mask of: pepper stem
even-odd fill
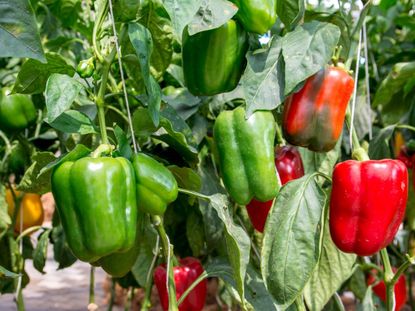
[[[276,128],[276,141],[277,145],[282,146],[284,146],[286,144],[282,134],[282,132],[280,127],[277,123]]]
[[[386,288],[386,303],[387,311],[394,311],[396,302],[394,292],[394,286],[395,284],[393,282],[394,278],[394,274],[392,270],[388,254],[386,248],[385,248],[380,251],[380,252],[383,263],[384,269],[384,281]]]
[[[176,298],[176,289],[174,281],[174,275],[173,271],[172,258],[174,254],[167,235],[164,228],[162,218],[159,216],[152,216],[153,223],[160,237],[162,245],[163,253],[168,269],[167,273],[168,275],[168,285],[167,289],[168,293],[169,306],[168,311],[179,311]]]

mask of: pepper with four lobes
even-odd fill
[[[406,284],[405,275],[402,274],[399,278],[397,282],[394,287],[394,292],[396,305],[394,311],[400,311],[405,304],[407,300],[407,289]],[[384,280],[382,280],[373,286],[373,292],[384,302],[386,302],[386,288]],[[377,282],[376,276],[371,273],[367,278],[367,285],[371,285]],[[394,267],[392,267],[393,272],[396,273],[397,269]],[[376,269],[372,273],[377,273]]]
[[[354,80],[344,69],[332,66],[323,69],[308,79],[302,89],[298,92],[290,96],[285,102],[283,116],[283,130],[284,136],[289,143],[293,145],[305,147],[313,151],[320,152],[326,152],[334,148],[340,136],[343,126],[346,110],[354,88]]]
[[[333,174],[333,180],[330,204],[330,230],[333,241],[340,250],[347,253],[354,253],[360,256],[371,256],[392,242],[404,217],[408,193],[408,172],[404,163],[398,160],[385,159],[387,160],[373,160],[361,161],[349,160],[336,165]]]
[[[194,35],[190,35],[187,28],[184,29],[183,36],[183,46],[182,59],[185,82],[190,92],[194,95],[204,95],[208,96],[231,91],[236,87],[244,70],[246,64],[245,55],[248,49],[248,39],[247,34],[237,21],[229,20],[227,23],[218,28],[201,32]]]
[[[6,192],[5,198],[8,205],[8,213],[10,217],[13,217],[15,212],[15,199],[20,200],[20,208],[17,214],[14,228],[15,232],[21,232],[20,227],[22,219],[21,217],[23,216],[22,231],[35,226],[41,226],[44,220],[44,213],[43,206],[41,200],[41,196],[37,194],[31,193],[25,193],[18,191],[14,189],[12,190],[8,188]]]
[[[176,200],[178,193],[178,185],[172,173],[163,165],[151,157],[142,153],[139,153],[133,157],[133,166],[135,171],[138,207],[141,211],[154,215],[163,215],[166,210],[168,204]]]
[[[273,199],[277,194],[279,190],[279,184],[274,161],[274,142],[276,130],[275,120],[272,113],[268,111],[256,111],[246,120],[245,110],[242,106],[230,111],[224,111],[220,113],[214,125],[213,134],[219,157],[220,168],[225,187],[235,202],[241,205],[247,205],[253,198],[264,202]]]
[[[232,2],[239,8],[236,15],[236,19],[241,22],[242,25],[246,31],[261,34],[263,34],[269,30],[273,26],[276,21],[277,17],[276,11],[277,7],[277,0],[229,0]]]
[[[176,289],[176,298],[179,299],[182,295],[204,271],[203,267],[198,259],[191,257],[187,257],[179,260],[179,266],[173,267],[174,281]],[[201,311],[205,305],[207,289],[207,282],[205,278],[191,291],[179,306],[179,311]],[[167,311],[169,306],[168,294],[166,285],[167,273],[165,264],[162,264],[154,269],[154,282],[158,291],[162,307],[164,311]]]
[[[29,96],[20,94],[9,94],[12,92],[7,88],[3,88],[0,92],[0,130],[7,132],[20,131],[26,128],[36,121],[37,116],[36,109],[34,105]]]
[[[116,158],[106,157],[94,158],[90,156],[73,161],[67,161],[56,167],[52,173],[52,192],[54,196],[68,243],[74,255],[81,260],[92,263],[97,261],[101,258],[116,253],[122,253],[128,251],[135,245],[137,226],[137,207],[135,179],[133,166],[127,159],[120,157]]]
[[[300,178],[304,175],[304,170],[301,155],[295,147],[291,146],[282,146],[276,148],[275,155],[275,165],[282,185],[283,185],[292,180]],[[273,200],[263,202],[253,199],[246,207],[251,222],[256,230],[263,233],[267,218],[273,202]]]

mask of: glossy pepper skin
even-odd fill
[[[407,288],[406,283],[405,276],[406,275],[402,274],[395,285],[394,289],[395,299],[396,305],[394,311],[400,311],[405,304],[407,300]],[[386,287],[384,282],[382,279],[377,285],[373,286],[373,292],[384,302],[386,302]],[[367,278],[367,285],[372,285],[377,281],[376,278],[373,274],[369,274]],[[392,269],[394,273],[398,270],[394,266]],[[377,271],[372,271],[375,273]]]
[[[354,253],[360,256],[368,256],[374,254],[391,243],[404,217],[408,193],[408,172],[405,164],[398,160],[389,160],[378,160],[358,161],[350,160],[337,164],[333,173],[333,180],[330,204],[330,230],[333,241],[340,250],[347,253]]]
[[[155,215],[163,215],[166,210],[168,204],[176,200],[178,193],[178,185],[172,173],[163,165],[151,157],[142,153],[136,154],[133,159],[133,166],[135,171],[138,207],[141,211]]]
[[[289,143],[293,145],[305,147],[313,151],[320,152],[326,152],[334,148],[342,130],[347,106],[352,94],[354,87],[354,81],[350,75],[343,69],[335,67],[329,67],[321,70],[313,76],[308,79],[302,89],[298,92],[290,96],[285,103],[283,115],[283,130],[284,136]]]
[[[186,27],[183,33],[183,46],[182,59],[185,82],[190,92],[195,95],[204,95],[208,96],[231,91],[236,87],[244,70],[246,63],[245,57],[248,47],[248,41],[247,34],[243,28],[235,20],[230,20],[225,24],[218,28],[198,33],[194,35],[190,36]]]
[[[140,246],[138,242],[138,236],[139,230],[137,230],[136,240],[134,244],[131,249],[130,249],[125,252],[117,252],[101,258],[96,262],[92,264],[96,266],[102,266],[103,270],[113,277],[118,278],[124,277],[131,270],[137,259],[140,250]]]
[[[277,6],[276,8],[277,3],[276,0],[230,0],[239,8],[236,17],[239,20],[246,31],[261,34],[263,34],[269,30],[273,26],[276,21],[277,16],[276,12]]]
[[[282,146],[276,148],[275,155],[275,165],[282,185],[283,185],[292,180],[300,178],[304,175],[304,169],[302,160],[300,154],[296,148],[292,146]],[[263,232],[268,215],[273,202],[273,200],[263,202],[253,199],[246,207],[250,219],[255,229],[260,232]]]
[[[130,249],[135,244],[137,225],[137,207],[134,170],[131,163],[124,158],[112,158],[108,157],[96,158],[86,157],[78,160],[65,162],[55,168],[52,174],[52,190],[69,246],[76,257],[83,261],[90,262],[95,262],[102,257],[118,252],[124,252]]]
[[[173,268],[175,287],[176,285],[176,298],[179,299],[186,290],[204,271],[203,267],[198,259],[190,257],[187,257],[179,260],[179,265]],[[179,311],[199,311],[203,309],[206,300],[207,286],[206,278],[194,288],[179,306]],[[167,273],[165,264],[156,267],[154,271],[154,282],[157,288],[162,306],[164,311],[167,311],[169,305],[166,284]]]
[[[230,111],[222,111],[215,121],[213,132],[214,140],[217,147],[222,178],[225,186],[231,197],[240,205],[246,205],[254,198],[264,202],[273,199],[277,194],[279,190],[279,183],[274,162],[274,141],[276,129],[275,121],[271,112],[267,111],[257,111],[251,115],[248,119],[245,119],[245,110],[242,106]]]
[[[10,95],[10,89],[5,88],[0,91],[0,129],[7,132],[18,131],[23,130],[36,121],[37,115],[35,107],[29,96],[20,94],[16,94]]]
[[[31,227],[38,226],[42,225],[44,218],[44,213],[43,206],[41,200],[41,196],[37,194],[31,193],[25,193],[15,190],[13,190],[15,197],[21,199],[20,204],[20,209],[17,215],[14,229],[16,233],[20,231],[21,216],[23,215],[23,220],[22,227],[23,231]],[[15,209],[15,200],[12,192],[10,189],[6,189],[6,196],[5,198],[8,205],[8,214],[13,217]]]

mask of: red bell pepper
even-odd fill
[[[173,269],[174,275],[174,280],[176,288],[176,297],[178,301],[181,296],[190,286],[204,271],[203,267],[198,259],[190,257],[187,257],[179,260],[179,266],[175,266]],[[206,279],[201,282],[193,289],[179,306],[179,311],[198,311],[202,310],[205,304],[207,289],[207,283]],[[168,300],[168,296],[166,284],[167,273],[165,264],[157,266],[154,272],[154,282],[157,288],[162,306],[164,311],[168,310],[169,303]]]
[[[396,302],[394,311],[400,311],[405,304],[407,300],[407,289],[405,277],[402,273],[394,287],[395,301]],[[373,292],[384,302],[386,302],[386,287],[383,280],[373,286]],[[372,285],[377,281],[376,276],[371,273],[367,278],[367,285]],[[394,267],[392,267],[393,272],[396,272],[398,270]],[[373,272],[374,273],[378,272],[375,269]]]
[[[408,169],[412,169],[413,167],[413,155],[410,155],[409,152],[408,148],[404,145],[402,146],[401,146],[400,150],[396,158],[404,163]]]
[[[333,180],[330,204],[330,230],[333,241],[340,250],[347,253],[354,253],[361,256],[368,256],[374,254],[391,243],[404,217],[408,193],[408,172],[404,163],[398,160],[377,160],[359,161],[349,160],[336,165],[333,174]]]
[[[275,163],[282,185],[283,185],[290,181],[304,176],[304,169],[300,154],[296,148],[291,146],[276,147]],[[255,229],[263,233],[267,217],[273,202],[273,200],[263,202],[253,199],[246,207],[250,219]]]
[[[337,67],[328,67],[320,71],[306,81],[302,89],[288,98],[285,103],[283,117],[283,130],[284,136],[290,144],[305,147],[313,151],[321,152],[333,149],[340,136],[343,126],[347,106],[354,88],[354,80],[345,70]]]

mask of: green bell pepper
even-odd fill
[[[163,165],[154,159],[142,153],[139,153],[133,157],[133,166],[135,171],[138,207],[140,210],[153,215],[163,215],[167,207],[167,205],[176,200],[178,193],[178,185],[172,173]]]
[[[190,92],[195,95],[213,95],[225,92],[232,91],[237,85],[244,70],[246,63],[245,57],[248,47],[248,41],[247,34],[237,21],[230,20],[225,24],[218,28],[202,32],[189,36],[188,31],[186,27],[183,34],[183,48],[182,59],[185,82]]]
[[[274,160],[274,142],[276,130],[276,124],[272,113],[268,111],[258,111],[254,113],[247,119],[245,119],[245,108],[239,107],[232,111],[224,111],[218,117],[214,125],[214,140],[218,150],[220,168],[225,186],[231,197],[240,205],[246,205],[254,198],[263,202],[273,199],[278,193],[280,186]]]
[[[56,167],[52,173],[52,190],[69,246],[76,257],[83,261],[94,262],[105,256],[119,252],[126,252],[132,248],[136,240],[137,220],[137,206],[134,171],[131,163],[125,158],[112,158],[108,157],[96,158],[87,157],[74,161],[67,161]]]
[[[10,90],[4,87],[0,92],[0,129],[7,132],[18,131],[23,130],[36,121],[37,115],[35,107],[29,96],[20,94],[16,94],[10,95]]]
[[[242,25],[247,31],[256,33],[263,34],[269,30],[273,26],[276,21],[277,17],[276,11],[277,7],[277,0],[229,0],[236,5],[239,9],[236,15],[236,19],[240,21]]]

